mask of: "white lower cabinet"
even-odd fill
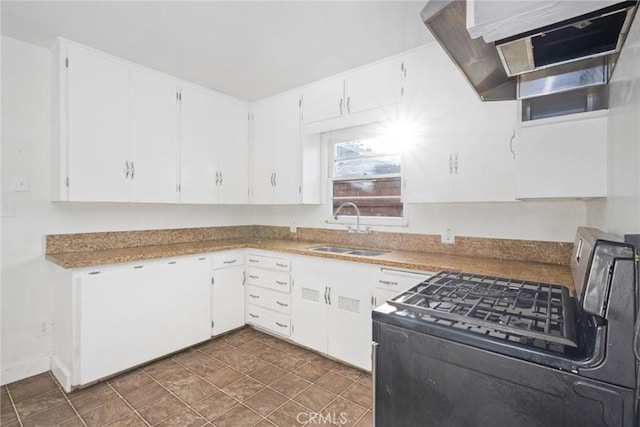
[[[211,284],[211,336],[218,335],[243,326],[245,322],[245,267],[243,251],[230,251],[213,254],[213,272]]]
[[[375,275],[373,281],[375,287],[373,291],[373,298],[372,303],[373,307],[377,307],[383,304],[388,300],[398,295],[402,292],[420,283],[435,274],[431,272],[418,271],[381,267]]]
[[[371,274],[374,267],[362,264],[308,257],[296,258],[293,271],[292,326],[292,337],[294,341],[323,353],[364,369],[371,369]]]
[[[62,280],[55,287],[55,325],[52,370],[67,392],[74,386],[84,385],[205,340],[210,337],[210,286],[211,264],[207,256],[190,256],[175,258],[95,267],[54,274]]]
[[[277,254],[267,253],[254,254],[248,254],[246,301],[246,323],[268,330],[287,337],[291,336],[291,302],[290,287],[291,279],[290,275],[291,261]]]

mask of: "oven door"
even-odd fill
[[[378,343],[376,354],[374,415],[376,426],[435,426],[439,427],[480,426],[541,426],[621,427],[633,425],[634,407],[634,391],[588,379],[576,375],[425,334],[401,328],[374,320],[373,340]]]

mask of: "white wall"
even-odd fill
[[[1,362],[3,383],[32,372],[48,368],[48,359],[51,349],[51,335],[36,337],[40,323],[51,320],[52,296],[48,273],[49,264],[44,258],[44,238],[45,234],[104,231],[251,224],[253,220],[252,207],[77,203],[49,203],[50,179],[50,55],[48,50],[2,36],[2,204],[15,204],[15,214],[11,217],[2,216],[1,335]],[[13,181],[25,177],[28,181],[29,192],[12,192]]]
[[[576,227],[586,225],[586,209],[584,201],[528,202],[506,203],[459,203],[406,205],[409,224],[405,227],[373,227],[373,230],[395,232],[426,234],[442,234],[447,227],[453,227],[457,236],[464,236],[569,242],[574,240]],[[326,204],[319,206],[270,206],[256,207],[254,222],[263,225],[291,226],[294,222],[299,227],[319,227],[345,230],[346,226],[326,223],[328,213]]]
[[[615,68],[610,85],[608,133],[608,196],[606,200],[592,201],[587,204],[588,225],[620,235],[631,233],[640,233],[640,19],[636,17]]]

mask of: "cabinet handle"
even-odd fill
[[[128,179],[130,174],[130,170],[129,161],[126,161],[125,163],[126,169],[125,178]]]
[[[339,103],[339,107],[340,115],[344,114],[343,113],[343,109],[342,107],[343,103],[343,99],[341,98]]]
[[[289,284],[287,282],[279,281],[276,280],[275,283],[281,285],[285,285]]]
[[[398,284],[398,282],[394,282],[385,280],[379,280],[379,283],[382,284],[386,285],[397,286]]]
[[[331,287],[328,287],[328,304],[331,305]]]
[[[216,186],[219,185],[219,173],[220,172],[216,171],[215,176],[215,184]]]
[[[275,322],[277,326],[284,328],[287,328],[288,326],[289,325],[282,324],[278,322]]]
[[[255,263],[259,263],[260,261],[256,259],[253,259],[249,258],[249,262]]]
[[[259,276],[251,275],[249,275],[249,278],[254,279],[259,279]]]
[[[274,174],[272,171],[270,178],[270,182],[273,188],[274,184]]]
[[[453,174],[453,154],[450,154],[449,157],[449,171],[450,175]]]
[[[224,261],[223,264],[232,264],[237,262],[237,260],[236,259],[232,259],[234,260]]]
[[[257,318],[255,319],[259,318],[259,315],[255,315],[251,313],[249,313],[249,316],[253,318]]]
[[[284,307],[288,307],[288,304],[280,302],[281,301],[276,301],[277,304]]]
[[[516,153],[513,146],[513,143],[516,135],[515,134],[515,130],[514,128],[513,132],[512,136],[511,136],[509,144],[509,148],[513,156],[514,161],[516,158]]]
[[[220,179],[219,184],[222,185],[223,183],[224,178],[223,177],[223,173],[221,170],[220,175]]]
[[[347,111],[349,115],[350,113],[350,97],[348,97],[347,100]]]
[[[325,286],[325,290],[324,295],[325,304],[328,304],[328,297],[327,299],[328,288],[329,287]]]
[[[454,164],[454,170],[455,174],[458,174],[458,153],[455,153]]]
[[[285,268],[289,266],[286,264],[278,263],[274,264],[279,267]]]
[[[274,180],[273,178],[274,187],[277,187],[277,174],[278,173],[274,172]]]
[[[135,169],[134,163],[132,160],[131,165],[131,177],[132,181],[134,179]]]
[[[259,299],[260,297],[256,295],[250,294],[249,295],[250,297],[255,299]]]

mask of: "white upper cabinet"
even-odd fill
[[[253,105],[252,116],[252,148],[251,152],[252,162],[252,196],[251,200],[253,204],[288,204],[299,203],[301,199],[300,165],[301,159],[300,142],[299,97],[294,93],[286,93],[259,102]]]
[[[330,78],[302,88],[302,110],[301,114],[302,123],[306,124],[348,116],[397,104],[402,99],[402,87],[403,65],[401,59],[394,58],[389,60],[381,61],[337,77]]]
[[[210,92],[196,87],[184,86],[181,88],[180,167],[180,202],[185,203],[212,204],[217,202],[217,154],[219,133],[217,120],[218,108],[216,97]]]
[[[248,147],[249,141],[248,104],[190,84],[65,40],[60,40],[54,52],[53,166],[53,181],[52,196],[53,200],[84,201],[212,204],[217,203],[242,204],[248,202]]]
[[[542,198],[594,198],[607,196],[607,112],[597,111],[587,113],[565,116],[564,120],[554,119],[544,119],[522,125],[516,142],[517,186],[517,197],[521,199]]]
[[[178,159],[177,154],[178,113],[177,86],[176,81],[158,74],[131,69],[131,118],[130,177],[131,187],[130,200],[136,202],[173,203],[177,202],[177,187]]]
[[[344,102],[344,80],[340,77],[334,77],[306,87],[302,91],[302,110],[301,115],[303,123],[311,123],[324,120],[341,117],[345,108]]]
[[[404,188],[403,195],[405,202],[427,203],[434,202],[486,202],[515,200],[515,162],[512,151],[517,119],[517,106],[516,101],[482,102],[459,71],[438,45],[434,43],[409,53],[405,58],[406,76],[404,86],[405,93],[401,115],[414,127],[416,136],[403,150],[404,174]]]
[[[225,204],[248,204],[249,179],[248,174],[249,150],[249,137],[248,106],[246,102],[225,97],[218,97],[219,140],[218,151],[218,203]]]
[[[388,106],[398,103],[401,99],[402,93],[402,78],[404,65],[400,59],[396,59],[377,63],[362,69],[349,73],[345,77],[346,114],[352,114]]]
[[[59,119],[59,131],[54,136],[54,163],[54,171],[58,171],[58,176],[53,176],[55,183],[53,198],[57,200],[90,201],[129,201],[129,181],[126,176],[126,163],[129,159],[129,69],[127,65],[85,49],[65,45],[59,47],[57,58],[59,81],[53,83],[58,94],[58,103],[54,107]]]

